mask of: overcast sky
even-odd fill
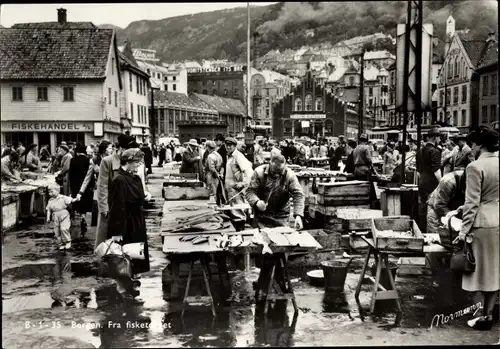
[[[16,23],[37,22],[57,21],[57,9],[62,7],[67,9],[67,17],[68,21],[90,21],[97,25],[104,24],[113,24],[123,28],[134,21],[147,19],[148,20],[159,20],[165,18],[203,12],[207,12],[230,8],[241,7],[246,7],[246,2],[232,3],[217,3],[212,3],[129,3],[121,4],[117,3],[109,4],[13,4],[1,5],[0,10],[0,24],[5,27],[9,27]],[[253,6],[262,6],[272,4],[273,2],[263,3],[249,3]]]

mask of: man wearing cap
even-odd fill
[[[121,134],[118,138],[118,145],[116,151],[111,155],[104,157],[101,162],[99,170],[99,174],[97,184],[97,201],[99,214],[98,218],[95,247],[107,239],[108,227],[109,199],[108,201],[112,181],[114,177],[118,172],[121,166],[120,158],[122,153],[126,150],[133,147],[138,147],[134,137]]]
[[[227,198],[232,200],[227,204],[232,204],[236,205],[245,203],[244,195],[243,193],[244,189],[248,187],[253,173],[252,164],[247,160],[243,154],[236,149],[237,143],[236,139],[232,137],[227,137],[225,140],[225,145],[228,153],[225,175],[225,187],[227,194]],[[232,210],[231,213],[235,221],[244,222],[246,221],[246,216],[243,210]],[[230,199],[235,195],[234,199]]]
[[[221,156],[216,150],[217,147],[214,141],[207,141],[206,144],[206,160],[205,165],[206,181],[210,194],[214,196],[217,204],[222,204],[222,198],[220,194],[221,187],[220,187],[223,176],[223,169],[222,167],[223,161]]]
[[[73,158],[69,151],[69,150],[68,146],[64,145],[60,145],[61,164],[61,168],[60,172],[57,176],[58,180],[62,180],[62,187],[63,187],[62,191],[63,195],[70,196],[69,175],[70,163],[72,158]]]
[[[217,134],[214,140],[216,144],[217,148],[217,151],[221,156],[223,160],[223,167],[224,171],[225,172],[227,162],[227,150],[225,144],[225,137],[221,134]],[[224,172],[224,178],[225,178],[225,173]]]
[[[182,155],[182,162],[180,170],[180,173],[194,173],[199,175],[199,179],[202,180],[203,176],[201,172],[201,159],[198,142],[194,139],[190,139],[187,145],[186,151]]]
[[[354,170],[354,175],[356,179],[360,180],[369,181],[371,177],[372,163],[372,159],[370,149],[368,145],[368,138],[366,134],[361,134],[359,138],[359,142],[353,152]]]
[[[464,170],[467,166],[467,165],[475,160],[471,148],[467,145],[466,140],[466,135],[462,134],[458,134],[454,139],[454,141],[457,145],[457,148],[452,157],[451,162],[451,171]]]
[[[441,178],[441,151],[437,148],[437,144],[440,139],[440,133],[437,128],[433,128],[427,133],[428,139],[424,146],[419,151],[416,156],[416,163],[417,171],[419,174],[418,186],[419,202],[419,222],[422,231],[427,232],[427,201],[429,196],[436,188]]]

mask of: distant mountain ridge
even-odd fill
[[[259,57],[271,50],[297,49],[305,45],[314,46],[324,43],[334,44],[353,37],[381,32],[396,37],[396,24],[405,22],[407,1],[366,1],[364,2],[300,2],[278,3],[267,6],[251,7],[251,33],[259,32],[258,43]],[[157,57],[166,62],[189,60],[214,59],[227,59],[237,61],[246,61],[247,11],[246,7],[172,17],[160,20],[141,20],[130,23],[125,29],[109,24],[103,24],[98,27],[115,29],[120,44],[128,40],[134,48],[152,49],[157,51]],[[456,19],[456,30],[469,28],[472,36],[486,39],[488,32],[497,31],[498,23],[498,7],[495,2],[483,0],[446,1],[424,1],[424,23],[434,23],[434,34],[442,43],[445,39],[446,20],[450,14]]]

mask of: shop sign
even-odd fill
[[[290,117],[292,119],[326,119],[326,114],[291,114]]]
[[[156,50],[139,49],[135,49],[134,48],[133,53],[134,58],[139,60],[146,61],[158,61],[160,60],[156,58]]]
[[[8,122],[2,123],[2,131],[30,131],[39,132],[37,131],[46,132],[56,131],[73,132],[89,132],[93,131],[93,124],[85,122],[62,122],[40,121],[33,122]]]
[[[104,132],[113,133],[120,133],[122,132],[121,127],[119,124],[115,124],[105,123],[104,126]]]

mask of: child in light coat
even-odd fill
[[[50,198],[46,207],[47,215],[47,223],[50,223],[51,219],[53,222],[54,232],[59,244],[59,250],[71,249],[71,235],[70,231],[71,221],[70,215],[68,211],[68,206],[72,203],[79,200],[79,198],[73,198],[60,194],[60,186],[56,183],[54,183],[49,186],[48,190]]]

